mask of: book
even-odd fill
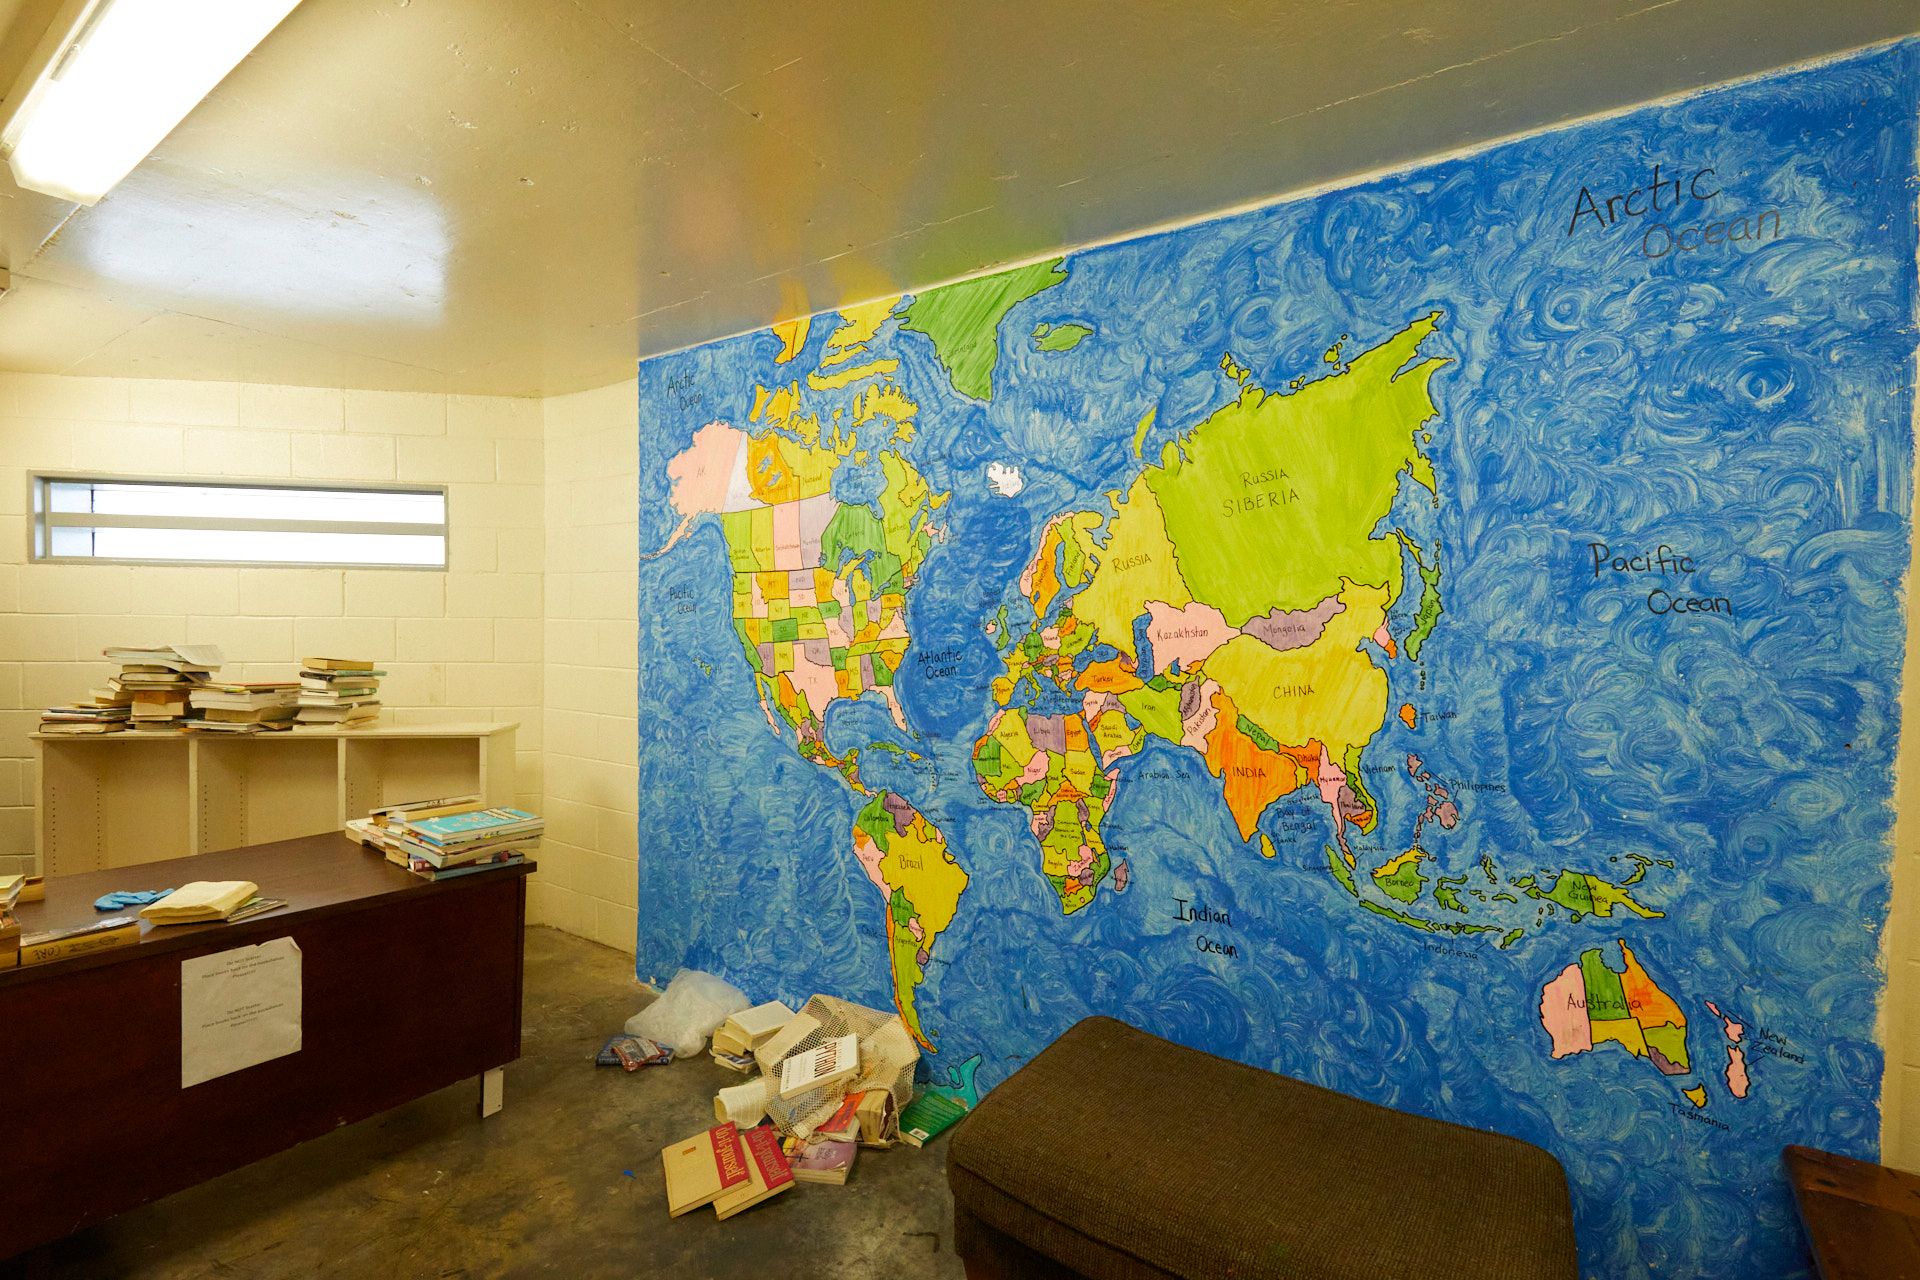
[[[369,809],[369,819],[376,823],[384,824],[397,815],[431,816],[436,812],[462,812],[481,803],[481,797],[477,795],[467,795],[409,802]]]
[[[928,1092],[920,1095],[900,1111],[899,1134],[901,1140],[917,1148],[923,1146],[965,1116],[967,1109],[963,1103],[944,1094]]]
[[[525,849],[533,842],[525,839],[494,841],[462,847],[455,851],[432,850],[406,839],[388,836],[384,840],[405,853],[409,861],[420,861],[437,870],[445,870],[489,860],[498,860],[504,854]]]
[[[782,1098],[790,1098],[848,1080],[857,1074],[859,1062],[858,1036],[850,1034],[829,1040],[814,1048],[788,1057],[781,1064],[779,1093]]]
[[[123,732],[127,730],[127,725],[120,722],[67,722],[63,723],[44,723],[40,730],[41,734],[60,736],[74,736]]]
[[[530,812],[509,808],[494,808],[430,816],[404,815],[394,823],[412,837],[433,845],[443,847],[479,840],[544,829],[544,820]]]
[[[793,1178],[799,1182],[835,1185],[845,1185],[858,1151],[854,1141],[815,1137],[807,1140],[790,1139],[789,1163]]]
[[[410,872],[424,879],[437,881],[496,869],[500,867],[521,864],[526,860],[519,852],[502,851],[483,860],[446,868],[436,868],[422,860],[410,859],[406,867]]]
[[[114,916],[72,929],[44,931],[19,935],[19,964],[26,965],[83,955],[137,943],[141,936],[140,920],[131,916]]]
[[[12,874],[8,875],[0,875],[0,908],[10,908],[18,901],[25,886],[26,878],[24,874]]]
[[[43,901],[45,897],[45,876],[33,875],[27,875],[18,897],[17,902],[30,902]]]
[[[628,1034],[612,1042],[611,1048],[620,1066],[628,1073],[649,1066],[670,1064],[674,1056],[671,1050],[649,1039]]]
[[[865,1096],[864,1092],[848,1093],[831,1116],[814,1128],[805,1137],[852,1141],[858,1137],[860,1130],[858,1111],[860,1100]]]
[[[821,1023],[810,1015],[802,1013],[795,1016],[772,1037],[753,1050],[754,1056],[763,1070],[773,1072],[798,1044],[819,1030]]]
[[[203,706],[193,703],[201,712],[202,718],[211,721],[246,724],[274,721],[290,721],[297,709],[290,704],[284,704],[245,708],[237,707]]]
[[[878,1148],[890,1147],[898,1138],[898,1123],[891,1091],[883,1088],[868,1089],[860,1094],[860,1102],[856,1110],[860,1145]]]
[[[744,1074],[749,1074],[757,1068],[756,1060],[750,1055],[732,1053],[712,1048],[710,1055],[715,1062],[731,1070]]]
[[[796,1182],[781,1148],[778,1134],[772,1127],[763,1125],[750,1130],[744,1136],[749,1181],[723,1194],[713,1201],[716,1217],[723,1220],[791,1188]]]
[[[670,1217],[676,1217],[714,1201],[725,1193],[749,1184],[751,1179],[748,1159],[741,1136],[733,1123],[726,1122],[661,1150]]]
[[[795,1016],[790,1008],[776,999],[732,1015],[714,1033],[711,1047],[735,1055],[748,1054],[775,1034]]]
[[[280,909],[289,905],[288,900],[255,896],[232,911],[226,918],[227,924],[236,923],[248,918]]]
[[[104,657],[127,666],[180,671],[192,670],[206,672],[217,670],[224,660],[221,650],[215,645],[175,645],[147,647],[109,647],[102,651]]]
[[[299,692],[296,685],[285,683],[238,684],[217,684],[209,683],[194,687],[188,696],[189,705],[197,708],[250,709],[278,708],[291,705]]]
[[[348,706],[316,706],[302,702],[299,706],[297,721],[306,724],[348,724],[377,718],[382,705],[377,702],[369,702]]]
[[[375,661],[368,659],[313,657],[301,658],[300,664],[304,671],[321,672],[344,672],[369,673],[375,669]]]
[[[232,912],[258,895],[258,886],[251,882],[233,881],[229,882],[191,882],[143,908],[139,915],[156,925],[191,924],[226,920]]]

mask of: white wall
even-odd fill
[[[547,834],[540,857],[540,872],[530,886],[529,917],[632,953],[635,937],[637,793],[637,383],[632,381],[546,401],[545,729]]]
[[[333,390],[249,384],[0,374],[0,870],[15,869],[33,852],[32,743],[40,708],[79,697],[117,669],[98,655],[106,645],[182,641],[219,643],[235,679],[290,678],[303,654],[371,655],[389,672],[381,693],[392,722],[494,719],[520,721],[518,787],[527,804],[539,803],[542,687],[543,451],[539,400]],[[449,572],[27,564],[27,474],[55,469],[105,474],[427,482],[449,484],[451,533]]]

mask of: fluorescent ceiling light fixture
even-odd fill
[[[87,0],[68,7],[65,23],[57,20],[9,102],[10,112],[0,138],[15,181],[25,188],[90,206],[128,174],[295,7],[300,0]]]

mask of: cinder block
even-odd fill
[[[345,393],[345,425],[348,432],[401,436],[444,436],[448,428],[447,397],[441,393],[350,390]]]
[[[295,435],[292,440],[292,474],[298,479],[390,481],[396,478],[395,443],[390,437],[334,434]]]
[[[205,428],[190,428],[185,431],[184,466],[189,474],[280,479],[291,475],[291,437],[284,432]]]
[[[283,616],[306,617],[338,616],[343,613],[343,571],[329,569],[261,568],[239,570],[239,612],[254,616]]]
[[[445,614],[445,574],[410,570],[347,570],[344,575],[345,613],[349,616],[435,618]]]
[[[495,623],[487,619],[401,618],[395,621],[395,660],[490,663],[495,657]]]
[[[240,389],[240,425],[255,430],[289,432],[340,432],[344,427],[345,392],[330,388],[251,384],[243,384]]]
[[[203,426],[240,426],[241,384],[230,382],[161,379],[130,379],[128,383],[131,417],[134,422]]]

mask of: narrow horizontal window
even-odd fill
[[[257,484],[36,475],[32,478],[33,556],[37,561],[445,568],[447,561],[446,491],[442,487],[272,486]]]

